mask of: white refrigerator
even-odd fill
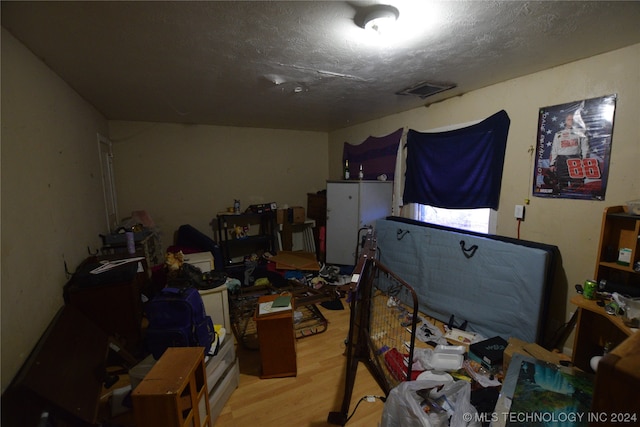
[[[364,235],[365,231],[359,232],[362,228],[375,226],[375,221],[392,215],[393,181],[365,181],[350,180],[346,181],[327,181],[327,211],[326,234],[326,264],[355,265],[355,259],[359,237]]]

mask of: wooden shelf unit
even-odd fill
[[[594,276],[597,282],[604,280],[620,285],[640,288],[640,272],[634,271],[634,264],[640,261],[639,239],[640,233],[640,216],[629,214],[626,206],[613,206],[605,209],[603,215],[596,267]],[[631,249],[631,261],[629,265],[622,265],[617,262],[619,251],[623,248]]]
[[[275,242],[277,230],[276,225],[276,212],[254,213],[249,212],[240,214],[226,213],[221,213],[217,215],[218,235],[222,247],[226,267],[242,265],[244,256],[250,256],[253,252],[259,255],[264,252],[273,252],[275,248]],[[246,235],[240,239],[233,235],[235,227],[248,228]]]
[[[207,378],[204,361],[204,349],[200,347],[169,347],[132,393],[132,400],[136,427],[211,427],[209,396],[207,388]]]
[[[611,206],[604,209],[594,277],[597,282],[606,281],[609,285],[613,284],[633,290],[640,287],[640,273],[633,270],[634,263],[640,261],[640,255],[638,239],[640,235],[640,216],[629,214],[625,206]],[[603,307],[599,306],[596,300],[589,300],[580,295],[575,295],[570,302],[578,307],[578,316],[572,357],[574,365],[583,370],[591,372],[590,361],[593,356],[602,355],[606,345],[612,350],[635,332],[626,326],[620,316],[607,314]],[[617,262],[620,248],[631,248],[631,261],[629,266],[622,265]]]

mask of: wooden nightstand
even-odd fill
[[[295,333],[293,327],[293,315],[294,307],[290,310],[268,315],[259,316],[258,313],[260,303],[272,301],[279,295],[259,296],[258,305],[254,318],[257,328],[260,352],[262,373],[260,378],[270,378],[296,376],[297,372],[296,350]]]

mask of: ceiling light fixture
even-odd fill
[[[393,24],[399,18],[399,10],[393,6],[380,4],[373,7],[371,9],[364,17],[363,24],[364,29],[381,34]]]

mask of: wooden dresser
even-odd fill
[[[197,347],[169,347],[162,356],[132,393],[132,398],[136,427],[211,427],[211,420],[203,348]]]

